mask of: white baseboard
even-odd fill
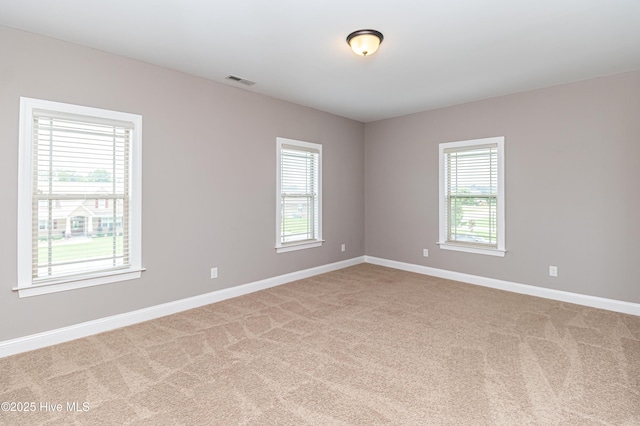
[[[262,290],[306,278],[356,265],[364,262],[396,269],[508,291],[618,312],[640,316],[640,304],[633,303],[527,285],[407,263],[369,256],[362,256],[347,260],[278,276],[213,292],[134,311],[44,332],[0,342],[0,358],[45,347],[158,318]]]
[[[453,280],[507,291],[539,297],[586,306],[633,315],[640,316],[640,304],[592,296],[535,286],[523,284],[478,276],[396,261],[369,256],[365,256],[365,262],[401,270]]]
[[[337,270],[365,262],[365,256],[351,259],[282,275],[209,293],[129,312],[40,333],[0,342],[0,358],[61,343],[154,319],[195,308],[277,286],[290,282]]]

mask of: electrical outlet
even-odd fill
[[[549,275],[552,277],[557,277],[558,275],[558,267],[556,266],[549,266]]]
[[[214,279],[218,277],[218,268],[216,267],[212,268],[211,269],[211,276],[210,274],[211,279]]]
[[[424,257],[428,257],[429,256],[429,252],[428,249],[423,249],[423,255]]]
[[[342,243],[344,244],[341,244],[341,251],[344,252],[345,252],[346,248],[346,244]]]

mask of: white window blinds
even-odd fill
[[[281,187],[282,207],[281,242],[284,243],[296,241],[315,240],[318,233],[318,183],[319,151],[311,149],[303,149],[288,145],[283,145],[281,153]]]
[[[321,241],[321,145],[287,139],[278,138],[278,187],[277,236],[276,247],[281,248],[285,246],[303,248],[302,245],[319,242]]]
[[[129,197],[130,179],[129,162],[132,123],[44,111],[33,110],[33,170],[34,176],[32,184],[32,279],[34,284],[43,283],[63,277],[83,276],[90,273],[122,269],[130,267],[130,254]]]
[[[142,116],[135,114],[30,98],[20,97],[19,161],[17,241],[18,267],[18,285],[14,288],[21,298],[140,278],[142,270],[141,206],[142,152]]]
[[[493,250],[492,254],[485,251],[483,254],[504,255],[504,203],[503,148],[504,137],[440,144],[441,217],[440,230],[440,243],[442,248],[456,249],[462,247],[481,250]]]

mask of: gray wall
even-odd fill
[[[148,64],[16,30],[0,27],[0,176],[2,237],[0,241],[0,341],[109,316],[359,256],[364,255],[364,124]],[[147,269],[140,280],[131,281],[21,299],[10,289],[16,285],[16,239],[19,96],[30,97],[135,113],[143,115],[143,264]],[[303,140],[323,144],[323,226],[325,245],[319,248],[275,255],[275,153],[277,136]],[[214,266],[219,267],[219,279],[209,280],[209,269]],[[346,243],[347,252],[340,252],[340,243]]]
[[[637,270],[640,250],[640,71],[622,74],[471,103],[367,124],[365,148],[365,230],[367,255],[509,281],[640,303],[640,275]],[[438,237],[438,143],[480,138],[505,135],[506,183],[506,257],[502,258],[440,250],[436,244]],[[559,276],[555,279],[548,276],[548,265],[558,265]],[[429,248],[429,258],[422,257],[422,248]]]

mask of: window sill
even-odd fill
[[[441,249],[456,251],[478,254],[485,255],[495,256],[500,257],[505,257],[506,250],[502,249],[480,248],[454,244],[441,242],[436,243],[439,245]]]
[[[277,246],[275,248],[277,253],[283,253],[287,252],[300,250],[313,248],[322,246],[324,240],[313,240],[311,241],[295,242]]]
[[[63,279],[57,282],[20,286],[11,289],[18,292],[19,298],[28,297],[60,292],[82,288],[112,283],[141,278],[140,277],[145,268],[134,270],[127,270],[117,274],[111,273],[107,275],[90,277],[82,277],[75,280]]]

